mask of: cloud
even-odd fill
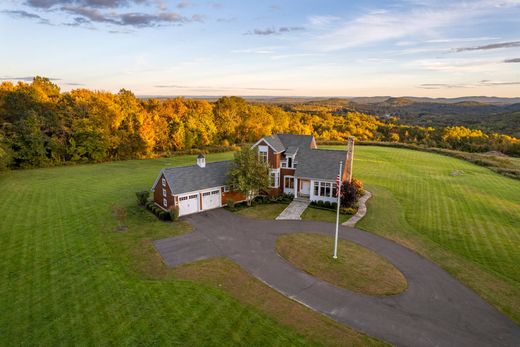
[[[36,19],[41,24],[49,24],[48,20],[36,14],[21,10],[3,10],[1,12],[11,16],[14,17],[30,19]]]
[[[90,22],[105,23],[121,26],[146,27],[152,27],[164,24],[181,24],[191,22],[201,22],[204,20],[204,16],[195,14],[191,18],[183,16],[175,12],[161,12],[154,14],[136,12],[126,13],[114,13],[106,14],[94,8],[90,8],[75,6],[63,6],[62,10],[71,14],[82,16],[74,18],[75,25],[86,24]]]
[[[509,48],[520,47],[520,41],[516,41],[512,42],[505,42],[490,44],[481,46],[471,47],[467,47],[453,49],[457,52],[470,51],[485,50],[489,50],[505,48]]]
[[[303,27],[298,27],[294,26],[290,27],[286,26],[281,26],[283,27],[275,28],[275,27],[263,29],[256,28],[252,31],[249,31],[243,34],[248,35],[258,35],[262,36],[277,35],[284,33],[286,33],[305,30],[305,28]]]
[[[25,81],[32,82],[35,77],[36,76],[26,76],[18,77],[6,76],[2,76],[1,78],[0,76],[0,80],[5,81]],[[62,80],[59,78],[47,78],[51,81],[57,81]]]
[[[82,86],[86,85],[82,83],[68,82],[69,83],[64,83],[64,85],[73,86]]]
[[[242,87],[220,86],[192,86],[172,84],[173,85],[155,85],[154,88],[178,89],[203,92],[208,91],[234,91],[238,90],[259,91],[290,91],[293,89],[279,88],[271,88],[249,87]]]
[[[508,59],[504,60],[504,63],[520,63],[520,58],[515,58],[511,59]]]
[[[319,27],[322,27],[327,26],[341,19],[340,17],[329,15],[325,15],[323,16],[313,16],[309,17],[309,21],[311,25]]]
[[[84,7],[103,8],[117,8],[131,5],[132,4],[141,4],[149,2],[148,0],[27,0],[26,3],[28,6],[40,8],[48,9],[55,6],[72,5],[70,4]]]
[[[466,23],[477,18],[488,16],[492,13],[497,12],[503,13],[504,8],[518,6],[520,2],[509,0],[481,0],[468,2],[445,2],[441,5],[430,2],[413,3],[409,9],[380,9],[359,16],[337,25],[331,30],[317,35],[308,43],[309,47],[323,51],[333,51],[382,42],[412,37],[430,36],[438,31],[458,24],[462,21]]]
[[[499,86],[516,85],[520,85],[520,82],[515,81],[511,82],[498,81],[484,80],[478,81],[480,82],[469,84],[443,83],[429,83],[421,84],[416,87],[423,89],[458,89],[463,88],[488,87]]]

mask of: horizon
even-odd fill
[[[0,81],[29,81],[35,76],[46,76],[64,91],[81,88],[114,92],[124,88],[141,97],[216,97],[233,95],[249,98],[302,98],[415,97],[442,98],[479,97],[520,98],[520,0],[434,1],[408,0],[385,1],[377,0],[350,3],[326,2],[317,5],[311,1],[290,1],[256,4],[233,1],[92,0],[8,0],[0,5],[0,45],[10,48],[0,58]]]

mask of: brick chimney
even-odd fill
[[[346,164],[346,180],[349,184],[350,183],[352,179],[353,162],[354,152],[354,137],[350,136],[351,137],[348,137],[347,151]]]

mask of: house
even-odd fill
[[[312,200],[335,201],[336,187],[335,181],[339,171],[339,162],[343,161],[342,182],[350,181],[352,173],[353,139],[349,139],[348,151],[332,150],[318,150],[313,136],[308,135],[277,134],[264,137],[254,144],[252,148],[258,148],[259,159],[269,163],[270,169],[270,195],[289,194],[299,198],[304,198]],[[229,198],[237,202],[245,200],[244,194],[230,190],[226,184],[232,161],[226,161],[206,163],[204,155],[198,155],[196,165],[162,169],[153,185],[154,202],[163,209],[168,209],[173,206],[179,206],[179,215],[186,215],[224,206]]]
[[[270,174],[271,194],[275,195],[282,194],[289,194],[299,198],[306,198],[312,201],[327,201],[332,202],[336,201],[336,179],[339,173],[340,160],[343,164],[343,168],[341,178],[343,182],[350,182],[352,175],[353,147],[355,141],[349,137],[347,150],[318,150],[314,137],[310,135],[276,134],[271,136],[263,137],[252,146],[258,148],[260,159],[268,162],[270,167]]]

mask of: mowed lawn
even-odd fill
[[[520,324],[520,181],[504,177],[489,170],[455,158],[410,150],[370,146],[357,146],[355,150],[354,175],[364,181],[367,188],[375,194],[368,204],[368,214],[357,226],[395,240],[423,254],[449,271]],[[459,175],[452,176],[453,171],[459,171]],[[327,146],[327,148],[342,148],[337,146]]]
[[[119,162],[103,164],[20,171],[0,174],[0,243],[2,250],[0,261],[0,345],[93,345],[176,345],[189,346],[212,345],[305,345],[310,343],[293,330],[278,323],[272,318],[250,306],[244,305],[222,291],[212,287],[168,278],[161,279],[161,269],[151,268],[145,259],[157,257],[147,239],[162,238],[189,231],[189,226],[182,223],[166,223],[157,221],[150,213],[135,207],[135,191],[149,189],[162,167],[194,163],[195,156],[167,159]],[[128,209],[128,232],[118,233],[112,230],[117,224],[111,213],[110,207],[114,202]],[[209,160],[231,159],[231,153],[209,155]]]
[[[135,191],[149,189],[161,168],[195,163],[195,155],[174,158],[123,162],[0,173],[0,244],[2,248],[0,269],[0,345],[192,345],[306,345],[314,343],[266,313],[241,302],[214,286],[178,280],[161,263],[151,244],[152,240],[189,232],[189,226],[182,222],[164,223],[157,220],[149,213],[135,206]],[[516,320],[520,320],[520,182],[497,175],[486,169],[455,159],[432,154],[401,149],[358,146],[354,166],[355,176],[362,178],[375,196],[369,203],[369,213],[359,226],[403,243],[436,261]],[[127,232],[113,232],[117,223],[109,209],[114,203],[127,209]],[[208,161],[231,159],[232,153],[208,155]],[[463,176],[450,177],[452,170],[464,170]]]

